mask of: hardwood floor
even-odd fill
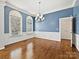
[[[70,47],[70,41],[66,40],[63,40],[60,42],[48,40],[37,38],[33,38],[31,39],[19,42],[6,46],[6,48],[0,51],[0,59],[79,59],[79,53],[76,49],[75,47]]]

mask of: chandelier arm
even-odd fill
[[[41,6],[40,8],[41,1],[39,1],[38,4],[38,14],[36,16],[35,20],[39,22],[43,21],[44,19],[43,13],[42,15],[41,12]]]

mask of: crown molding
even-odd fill
[[[77,0],[74,0],[72,6],[74,7]]]
[[[25,13],[32,16],[35,16],[35,14],[31,14],[31,13],[27,11],[17,7],[18,6],[14,5],[7,1],[6,4],[8,6],[15,9]],[[63,10],[65,9],[74,7],[76,0],[74,0],[72,4],[70,6],[58,9],[48,11],[43,13],[44,14],[46,14],[58,11]]]
[[[5,1],[0,1],[0,5],[6,6],[4,5],[6,5]]]
[[[4,2],[7,4],[5,5],[14,9],[22,12],[31,16],[33,16],[33,15],[29,13],[29,12],[18,7],[14,5],[9,2]]]
[[[44,12],[43,14],[47,14],[52,13],[58,11],[65,10],[63,9],[73,8],[74,7],[77,0],[74,0],[72,4],[70,6],[58,9],[52,10],[48,12]]]
[[[43,14],[47,14],[59,11],[70,8],[74,8],[73,7],[71,4],[70,6],[63,8],[52,10],[48,12],[44,12]]]

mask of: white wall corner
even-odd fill
[[[1,47],[0,45],[0,50],[5,49],[5,47],[3,46]]]
[[[0,34],[4,34],[4,6],[7,4],[3,1],[0,1]]]
[[[0,50],[5,48],[6,42],[7,41],[9,40],[5,40],[9,38],[9,34],[0,34]]]
[[[75,34],[76,38],[76,42],[75,45],[79,52],[79,34]]]
[[[72,6],[73,7],[74,7],[77,0],[74,0]]]

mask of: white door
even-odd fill
[[[72,33],[73,35],[72,30],[72,25],[73,17],[66,17],[64,18],[60,18],[60,33],[61,39],[67,39],[71,40],[71,45],[72,43]]]

